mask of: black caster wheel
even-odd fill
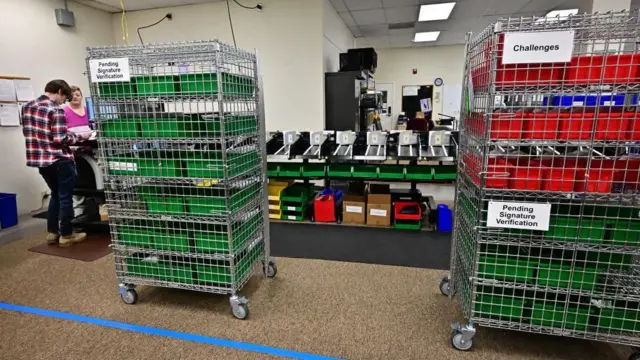
[[[336,220],[337,225],[338,224],[342,224],[343,220],[342,217],[338,217]]]
[[[123,291],[121,291],[121,297],[123,301],[127,304],[131,305],[136,304],[138,300],[138,296],[137,292],[133,289],[127,289]]]
[[[315,222],[315,217],[313,214],[310,218],[311,223],[312,222]]]
[[[236,308],[232,308],[232,312],[234,316],[238,319],[243,320],[247,319],[249,315],[249,311],[248,306],[247,304],[238,304]]]
[[[473,343],[472,339],[466,340],[465,340],[462,332],[458,331],[453,331],[452,336],[452,346],[456,349],[462,351],[467,351],[471,350]]]
[[[275,263],[271,261],[270,261],[266,267],[267,268],[263,267],[263,271],[266,277],[269,278],[273,278],[276,276],[277,272],[277,267]]]
[[[450,290],[449,279],[447,278],[443,278],[440,283],[439,287],[441,292],[443,295],[448,296],[450,295]]]

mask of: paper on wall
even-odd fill
[[[7,102],[17,102],[16,96],[15,85],[13,80],[5,79],[0,79],[0,101]]]
[[[405,96],[418,96],[419,86],[403,86],[402,89],[402,95]]]
[[[31,80],[22,80],[18,79],[14,81],[15,85],[15,89],[17,101],[22,102],[32,101],[35,97],[35,93],[32,84]]]
[[[20,126],[20,117],[19,106],[16,104],[0,104],[0,126]]]

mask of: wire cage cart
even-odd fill
[[[87,48],[87,64],[96,120],[99,132],[100,162],[103,171],[117,276],[123,301],[129,304],[137,303],[136,285],[147,285],[185,289],[220,294],[229,294],[233,315],[242,320],[248,316],[247,298],[237,295],[260,265],[267,277],[275,277],[277,270],[275,262],[270,258],[266,177],[264,113],[256,55],[216,41],[199,41],[179,43]]]
[[[471,350],[477,325],[528,332],[572,337],[635,346],[640,344],[640,116],[637,108],[640,89],[640,55],[637,44],[640,34],[640,20],[637,12],[616,13],[578,15],[562,18],[516,18],[501,20],[467,41],[465,79],[467,90],[462,117],[454,229],[450,275],[441,280],[440,289],[447,296],[459,295],[464,315],[469,324],[453,324],[452,345],[459,350]]]

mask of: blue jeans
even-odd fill
[[[48,216],[47,229],[49,233],[58,234],[65,236],[71,235],[73,231],[71,222],[74,217],[73,202],[72,196],[76,178],[76,171],[75,164],[72,160],[66,159],[61,159],[47,167],[39,168],[40,173],[49,187],[51,194],[48,210]]]

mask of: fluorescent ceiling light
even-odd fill
[[[415,34],[414,37],[413,41],[416,42],[424,42],[435,41],[439,38],[440,31],[434,31],[430,32],[420,32]]]
[[[426,21],[445,20],[449,18],[450,14],[456,3],[454,2],[449,2],[447,3],[443,3],[426,5],[422,5],[420,8],[419,17],[418,21]]]
[[[557,10],[551,11],[545,15],[545,17],[537,20],[537,22],[551,21],[555,21],[559,18],[566,18],[566,17],[578,14],[579,9],[567,9],[563,10]]]

